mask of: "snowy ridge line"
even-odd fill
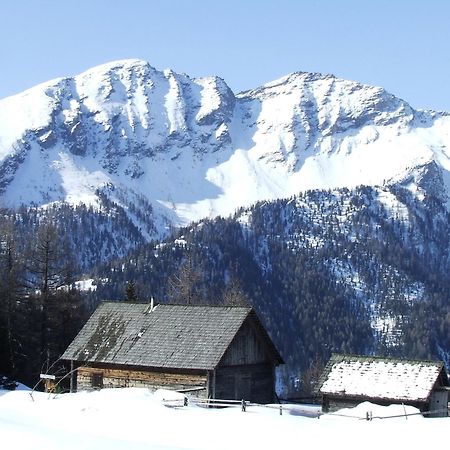
[[[449,201],[450,171],[450,119],[449,114],[415,110],[407,103],[382,89],[321,74],[295,73],[258,88],[235,95],[222,79],[215,77],[193,78],[170,71],[158,71],[144,61],[134,59],[113,62],[94,68],[74,77],[55,80],[0,101],[0,183],[2,202],[13,208],[34,203],[43,207],[57,201],[102,207],[98,191],[110,186],[125,190],[129,201],[121,202],[130,217],[140,195],[155,208],[155,225],[167,218],[171,225],[180,226],[205,218],[231,215],[239,207],[290,196],[312,189],[403,184],[421,199],[429,188]]]

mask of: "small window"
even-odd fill
[[[92,387],[96,389],[100,389],[103,388],[103,373],[99,372],[95,373],[93,373],[91,377],[91,383]]]

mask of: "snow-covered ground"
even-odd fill
[[[450,423],[450,418],[424,419],[421,415],[386,419],[379,419],[375,417],[405,414],[402,406],[380,407],[366,402],[353,409],[340,411],[340,415],[322,415],[320,419],[301,416],[299,406],[286,407],[281,417],[278,410],[261,407],[249,407],[245,413],[238,408],[207,409],[196,406],[170,408],[163,405],[160,394],[152,394],[146,389],[133,388],[59,395],[55,397],[42,393],[34,393],[32,398],[27,391],[0,391],[0,440],[2,448],[19,450],[42,449],[87,450],[180,449],[277,449],[290,448],[377,449],[384,448],[421,449],[427,447],[441,447]],[[370,411],[374,417],[372,421],[360,420]],[[412,407],[405,407],[408,413],[417,412]]]

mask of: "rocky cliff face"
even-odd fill
[[[305,190],[372,185],[402,184],[423,197],[425,189],[437,190],[445,200],[450,184],[450,117],[443,113],[413,110],[407,103],[381,89],[325,75],[310,73],[295,73],[256,89],[235,95],[221,78],[213,77],[195,79],[166,70],[162,72],[139,60],[124,60],[97,67],[75,77],[54,80],[0,101],[0,186],[3,204],[15,207],[24,204],[44,205],[62,201],[75,205],[82,203],[100,208],[105,195],[128,213],[132,221],[139,223],[140,198],[152,205],[157,236],[163,234],[168,224],[179,225],[205,217],[231,214],[237,207],[249,205],[257,201],[287,197]]]

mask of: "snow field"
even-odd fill
[[[444,186],[448,191],[450,184],[449,115],[417,111],[382,89],[319,74],[295,73],[254,90],[234,95],[222,80],[212,77],[192,79],[169,70],[158,71],[143,61],[126,59],[99,66],[75,77],[55,80],[33,88],[19,95],[0,100],[0,162],[16,155],[13,178],[2,196],[3,204],[14,207],[32,202],[42,206],[57,201],[98,206],[97,190],[109,185],[130,193],[130,197],[142,195],[154,206],[158,216],[169,218],[176,227],[207,217],[228,216],[241,206],[248,206],[258,201],[289,197],[307,189],[353,188],[360,185],[382,185],[403,181],[425,164],[434,162],[442,169]],[[77,141],[86,152],[83,156],[70,153]],[[417,190],[414,182],[410,189]]]
[[[441,444],[443,430],[448,429],[450,419],[424,419],[420,415],[391,419],[357,420],[354,416],[363,418],[369,410],[374,417],[404,414],[403,406],[378,407],[367,402],[349,410],[341,410],[338,415],[323,415],[320,419],[298,416],[298,405],[289,414],[287,410],[280,417],[278,409],[250,406],[244,414],[239,408],[209,409],[192,406],[177,408],[166,407],[161,402],[161,395],[151,393],[146,389],[132,388],[67,394],[54,397],[47,394],[35,392],[32,399],[28,391],[0,391],[0,434],[3,448],[13,448],[17,450],[46,449],[84,450],[163,449],[275,449],[292,448],[377,449],[382,447],[412,449]],[[406,412],[411,413],[418,411],[408,406]]]

